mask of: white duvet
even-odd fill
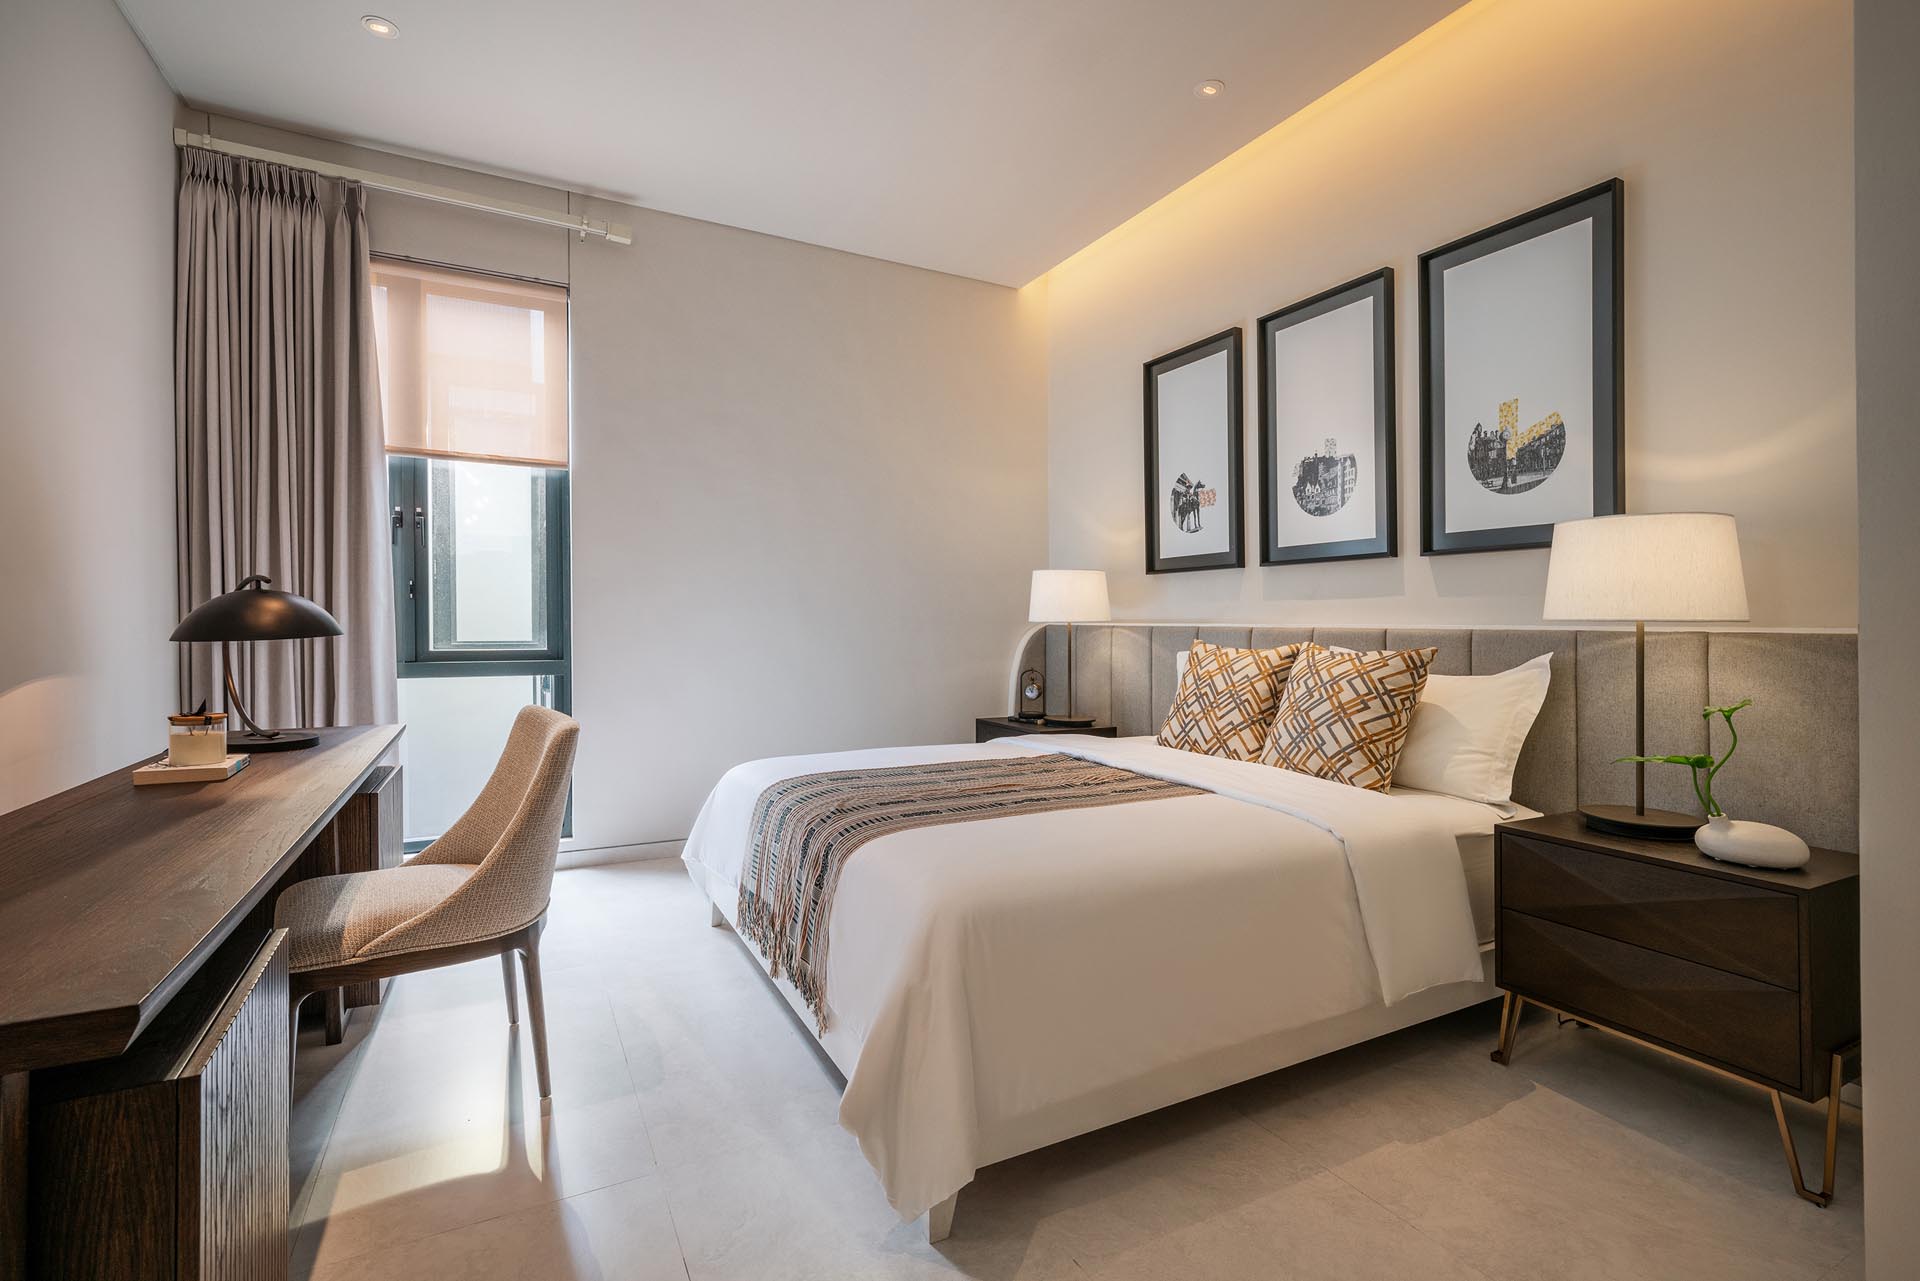
[[[1206,795],[958,823],[893,834],[863,845],[845,864],[829,923],[826,1050],[848,1077],[839,1120],[856,1136],[897,1212],[911,1219],[963,1187],[980,1166],[1077,1130],[1075,1108],[1101,1122],[1125,1116],[1128,1084],[1252,1041],[1443,984],[1484,978],[1456,838],[1488,831],[1499,816],[1483,805],[1426,793],[1378,794],[1270,767],[1161,748],[1150,738],[1114,740],[1064,735],[759,760],[730,770],[707,799],[682,855],[693,877],[732,921],[756,798],[778,779],[814,772],[1057,751],[1206,789]]]

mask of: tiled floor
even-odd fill
[[[936,1247],[891,1214],[851,1137],[836,1126],[838,1080],[728,930],[716,930],[676,860],[575,870],[558,875],[544,957],[555,1094],[551,1116],[538,1112],[528,1040],[506,1028],[498,963],[477,963],[397,980],[378,1018],[358,1018],[339,1048],[303,1042],[295,1106],[296,1278],[776,1281],[787,1278],[1248,1278],[1773,1281],[1823,1281],[1861,1276],[1859,1114],[1845,1110],[1837,1203],[1823,1212],[1792,1196],[1765,1096],[1604,1035],[1530,1013],[1512,1069],[1489,1063],[1495,1007],[1464,1013],[987,1169],[962,1195],[951,1239]],[[1819,1112],[1794,1106],[1803,1152],[1816,1151]]]

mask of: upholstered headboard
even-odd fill
[[[1175,696],[1175,655],[1198,638],[1222,645],[1265,647],[1306,640],[1355,649],[1437,647],[1436,673],[1497,673],[1544,652],[1553,655],[1550,693],[1526,743],[1515,778],[1515,799],[1543,812],[1565,811],[1580,803],[1632,803],[1632,766],[1612,763],[1633,750],[1633,640],[1631,632],[1586,630],[1269,627],[1120,623],[1075,627],[1074,674],[1076,708],[1131,735],[1155,733]],[[1647,637],[1647,746],[1650,754],[1697,753],[1709,750],[1709,729],[1700,709],[1751,697],[1755,705],[1739,714],[1739,752],[1715,785],[1715,796],[1730,815],[1784,825],[1818,846],[1857,849],[1858,777],[1856,638],[1852,633],[1650,632]],[[1018,665],[1046,671],[1048,709],[1064,715],[1067,680],[1065,628],[1037,628],[1025,641]],[[1648,805],[1698,812],[1686,769],[1675,766],[1648,767]],[[1713,748],[1724,749],[1724,726],[1714,734]]]

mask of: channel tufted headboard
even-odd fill
[[[1514,798],[1542,812],[1564,811],[1581,802],[1632,803],[1632,766],[1612,763],[1633,750],[1633,640],[1631,632],[1592,630],[1269,627],[1144,623],[1076,626],[1074,684],[1079,713],[1116,725],[1123,736],[1155,733],[1174,699],[1175,655],[1197,638],[1229,647],[1272,646],[1305,640],[1354,649],[1437,647],[1436,673],[1494,674],[1542,653],[1553,653],[1551,690],[1520,757]],[[1855,634],[1674,631],[1647,633],[1647,748],[1653,754],[1706,752],[1710,741],[1700,709],[1752,697],[1755,705],[1739,714],[1739,752],[1715,784],[1715,796],[1731,816],[1781,824],[1818,846],[1856,850],[1859,778]],[[1022,646],[1017,670],[1033,666],[1046,672],[1049,710],[1064,714],[1066,679],[1065,628],[1036,628]],[[1648,766],[1648,805],[1698,813],[1686,769],[1676,766]],[[1723,726],[1712,739],[1715,751],[1725,749]]]

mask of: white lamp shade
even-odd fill
[[[1029,621],[1044,623],[1080,623],[1109,621],[1111,617],[1105,571],[1075,570],[1034,570],[1032,576]]]
[[[1669,513],[1606,516],[1555,524],[1543,612],[1546,619],[1576,621],[1741,621],[1750,617],[1735,522],[1731,515],[1708,513]]]

